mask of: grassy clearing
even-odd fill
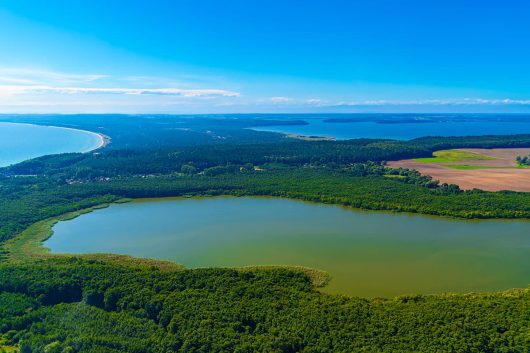
[[[452,150],[442,150],[434,152],[433,155],[435,157],[425,158],[419,158],[413,160],[423,163],[449,163],[458,162],[473,161],[492,160],[496,160],[496,158],[476,153],[454,149]]]
[[[19,352],[19,348],[15,346],[13,346],[5,345],[6,341],[5,339],[1,338],[0,339],[0,353],[14,353]]]
[[[385,174],[384,176],[383,174],[383,177],[391,179],[406,179],[406,176],[400,175]]]

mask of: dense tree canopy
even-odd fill
[[[303,274],[286,269],[241,271],[226,269],[164,271],[148,268],[130,269],[101,262],[72,259],[50,260],[35,263],[0,265],[0,327],[11,343],[19,343],[24,352],[327,352],[525,352],[530,342],[528,337],[530,298],[527,290],[517,290],[489,295],[402,296],[391,300],[351,298],[319,294]]]
[[[517,156],[516,159],[517,163],[522,166],[530,166],[530,155],[526,156]]]

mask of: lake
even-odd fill
[[[99,135],[91,132],[79,130],[56,127],[0,122],[0,167],[4,167],[13,164],[21,162],[25,160],[45,155],[72,152],[84,152],[92,150],[100,146],[102,141]]]
[[[449,117],[444,116],[440,117],[427,115],[419,115],[411,117],[407,114],[394,116],[386,114],[373,115],[367,118],[362,115],[353,114],[348,116],[335,118],[331,115],[332,122],[328,122],[328,118],[297,118],[307,122],[307,125],[289,125],[258,127],[253,129],[259,131],[267,131],[306,136],[314,136],[333,137],[340,140],[358,138],[382,138],[402,140],[407,140],[427,136],[465,136],[521,134],[530,133],[530,116],[476,116],[468,117],[464,115]]]
[[[114,253],[176,261],[190,268],[218,266],[273,265],[300,265],[328,271],[334,277],[324,292],[363,296],[392,296],[409,293],[462,292],[500,290],[516,287],[526,287],[530,281],[530,222],[493,220],[485,221],[465,221],[406,214],[361,211],[335,206],[272,198],[249,198],[217,197],[209,198],[139,200],[124,204],[115,204],[71,220],[57,223],[53,229],[54,235],[43,244],[54,252],[65,253]]]

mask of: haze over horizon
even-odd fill
[[[389,0],[361,1],[332,0],[326,1],[155,1],[151,3],[121,1],[28,1],[4,0],[0,8],[0,113],[248,113],[391,112],[483,112],[530,113],[530,24],[527,19],[530,3],[514,0],[482,3],[451,0],[443,2],[408,0],[398,2]]]

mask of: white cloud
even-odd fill
[[[129,87],[134,83],[127,78],[113,77],[102,74],[75,74],[51,71],[22,68],[0,68],[0,97],[13,97],[21,95],[41,95],[45,94],[76,95],[98,94],[109,95],[160,95],[184,97],[190,98],[197,97],[209,98],[216,97],[238,97],[239,93],[234,91],[214,88],[197,88],[184,84],[175,87],[166,79],[137,76],[145,84],[139,87]]]
[[[232,91],[217,89],[190,89],[168,88],[115,88],[93,87],[58,87],[42,85],[4,85],[0,87],[0,95],[17,95],[35,93],[81,94],[106,94],[129,95],[165,95],[187,97],[213,97],[217,96],[228,97],[238,97],[240,93]]]
[[[530,105],[530,99],[511,99],[507,98],[503,99],[493,99],[471,98],[464,98],[460,99],[439,99],[417,100],[370,100],[348,101],[343,101],[327,105],[330,106],[418,106],[422,105],[441,106],[453,106],[476,105]]]
[[[45,84],[62,85],[67,85],[89,83],[106,78],[108,75],[96,74],[75,74],[52,71],[35,69],[21,68],[15,68],[5,67],[0,69],[0,84],[5,83]]]
[[[239,101],[240,92],[212,87],[206,83],[176,81],[171,79],[160,77],[138,76],[131,80],[129,76],[119,77],[100,74],[71,74],[51,71],[0,67],[0,112],[7,113],[84,113],[129,112],[133,113],[142,112],[170,112],[174,111],[185,112],[201,111],[206,107],[212,110],[221,103]]]
[[[307,99],[306,102],[307,104],[312,105],[318,106],[323,105],[327,103],[327,101],[321,99],[315,98],[309,98],[311,99]]]
[[[293,99],[289,97],[277,96],[278,97],[273,97],[269,98],[269,101],[273,103],[279,104],[284,103],[288,103],[293,101]]]
[[[267,112],[276,111],[288,112],[302,111],[306,112],[317,111],[354,110],[377,110],[377,106],[384,110],[412,110],[416,109],[423,110],[438,106],[442,110],[482,109],[493,109],[502,106],[512,109],[518,107],[524,110],[530,109],[530,99],[501,98],[497,99],[485,98],[424,99],[411,100],[389,99],[369,99],[347,100],[318,98],[318,91],[308,97],[255,94],[241,95],[237,89],[224,89],[235,86],[224,79],[212,80],[210,75],[190,76],[181,73],[173,77],[156,77],[147,75],[125,76],[111,76],[103,74],[90,74],[68,73],[36,69],[0,67],[0,111],[21,111],[29,107],[34,107],[33,111],[39,112],[39,106],[44,111],[73,111],[84,112],[108,110],[114,112],[139,110],[143,112],[158,111],[167,107],[167,111],[216,111],[242,111],[246,112],[257,111]],[[330,89],[324,90],[329,95]]]

